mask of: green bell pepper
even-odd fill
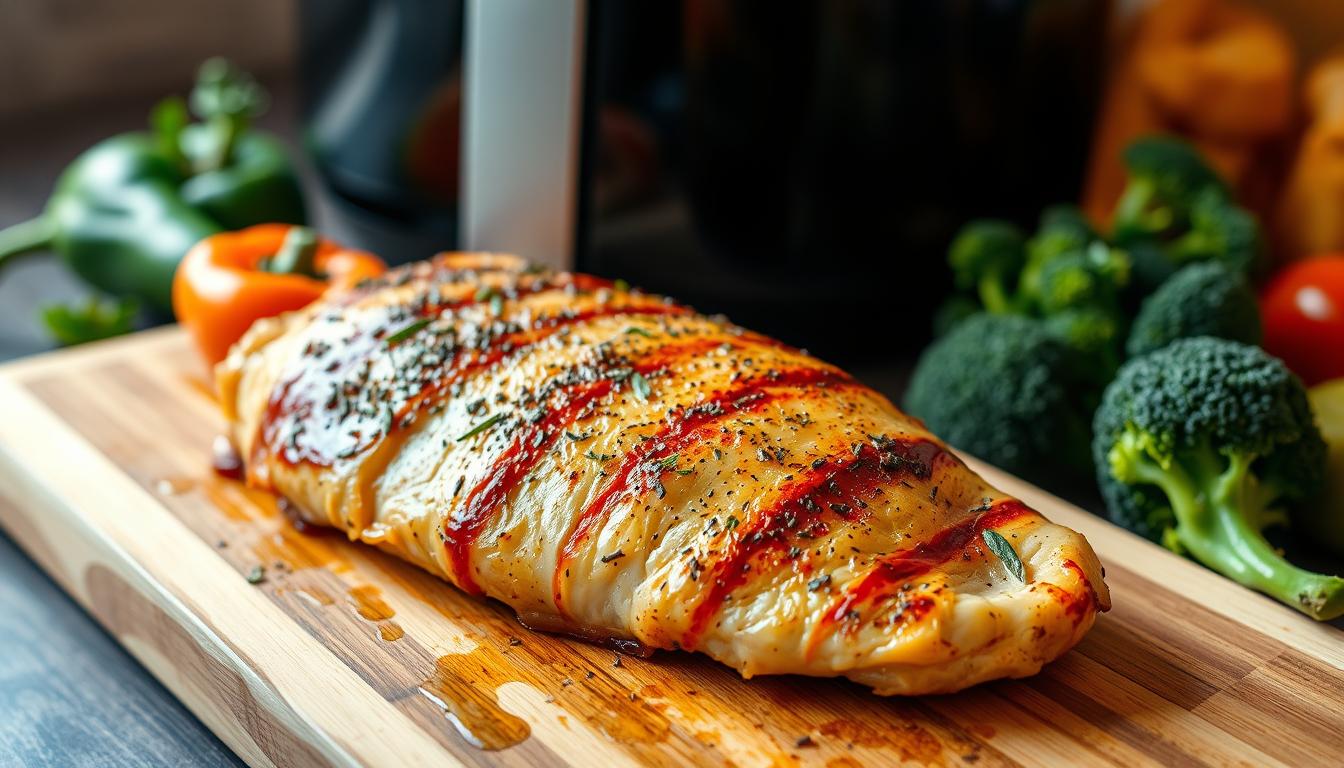
[[[24,254],[52,250],[87,283],[119,298],[137,300],[151,310],[170,314],[172,278],[177,264],[193,244],[214,233],[269,222],[304,224],[306,219],[299,181],[281,143],[270,137],[248,129],[249,121],[265,108],[265,92],[248,76],[219,58],[203,63],[191,100],[191,109],[202,121],[191,124],[182,98],[170,98],[156,107],[152,119],[153,132],[126,133],[104,140],[82,154],[62,175],[42,216],[0,231],[0,266]]]

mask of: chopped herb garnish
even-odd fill
[[[600,462],[606,462],[615,456],[602,453],[596,453],[590,449],[585,453],[585,457]]]
[[[613,284],[616,291],[624,292],[628,292],[632,286],[624,279],[616,279]]]
[[[982,533],[982,537],[989,549],[1002,561],[1009,571],[1020,581],[1025,582],[1025,571],[1023,563],[1010,542],[995,530],[985,529]]]
[[[734,515],[729,515],[726,522],[726,526],[727,530],[732,530],[736,528],[741,523]]]
[[[489,303],[491,314],[496,317],[503,315],[503,297],[497,293],[490,297]]]
[[[456,439],[459,442],[464,441],[491,428],[505,418],[505,414],[497,413],[474,427]]]
[[[605,564],[626,556],[623,551],[618,549],[616,552],[602,556],[599,560]]]
[[[385,343],[390,346],[399,343],[408,339],[430,324],[431,319],[421,319],[409,325],[386,338]]]
[[[478,289],[473,299],[478,302],[483,302],[489,299],[491,296],[496,295],[497,291],[492,286],[482,285]]]
[[[826,587],[831,581],[831,576],[828,574],[813,579],[808,582],[808,590],[814,592]]]
[[[687,468],[688,469],[679,469],[675,470],[676,474],[682,476],[686,476],[692,474],[695,470]]]
[[[251,584],[258,584],[265,580],[265,568],[260,565],[254,565],[246,575],[247,581]]]
[[[637,372],[633,372],[630,376],[630,381],[633,393],[641,400],[647,400],[651,392],[650,386],[644,376]]]
[[[655,334],[644,328],[636,326],[630,326],[625,329],[624,333],[628,335],[637,335],[649,338],[653,338]]]
[[[664,471],[674,469],[679,459],[679,453],[674,453],[657,462],[656,465],[659,470]]]

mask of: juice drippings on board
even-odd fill
[[[445,717],[463,739],[477,748],[488,750],[500,750],[520,744],[530,736],[531,730],[526,722],[502,709],[495,692],[497,685],[494,681],[482,678],[486,673],[478,662],[468,654],[443,656],[437,659],[435,672],[420,685],[418,691],[442,710]]]

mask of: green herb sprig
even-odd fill
[[[505,418],[505,414],[501,413],[497,413],[474,427],[467,432],[457,438],[458,443],[464,441],[493,427]]]
[[[1002,561],[1009,571],[1021,582],[1026,583],[1024,565],[1010,542],[998,532],[991,529],[985,529],[982,533],[982,537],[988,548]]]

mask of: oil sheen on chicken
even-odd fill
[[[527,620],[582,636],[703,652],[748,676],[784,673],[848,677],[887,695],[951,691],[988,679],[1031,675],[1079,641],[1109,601],[1100,563],[1084,538],[987,485],[918,422],[844,372],[785,345],[656,296],[593,277],[534,269],[512,256],[447,253],[303,310],[256,324],[217,370],[217,386],[250,482],[285,496],[309,523],[332,526],[417,564],[467,591],[502,600]],[[986,545],[985,530],[1002,534],[1024,565],[1025,582]]]

